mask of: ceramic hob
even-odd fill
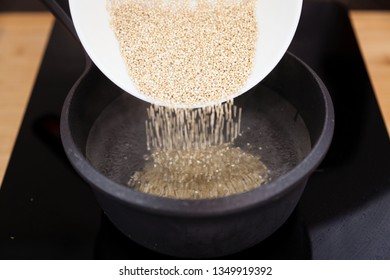
[[[289,50],[311,66],[323,80],[331,95],[335,106],[336,122],[334,138],[328,154],[323,162],[310,178],[300,202],[292,215],[280,229],[267,239],[254,247],[226,258],[237,259],[390,259],[390,150],[389,139],[346,10],[335,3],[304,3],[301,20],[295,37]],[[99,207],[90,189],[76,173],[70,165],[63,150],[59,133],[59,122],[62,104],[68,92],[83,70],[84,66],[84,54],[80,46],[60,25],[56,24],[53,29],[41,67],[19,132],[0,193],[0,259],[163,259],[171,257],[152,252],[136,244],[119,232],[111,223]]]

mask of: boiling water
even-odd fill
[[[284,174],[301,162],[309,152],[311,148],[310,139],[306,126],[296,109],[289,103],[275,92],[263,86],[258,86],[256,90],[245,94],[235,99],[235,104],[242,109],[241,136],[236,139],[234,145],[249,153],[260,157],[262,161],[268,168],[270,172],[269,177],[271,181]],[[146,146],[145,121],[147,117],[146,109],[148,104],[136,101],[127,94],[123,94],[106,107],[94,124],[89,134],[86,150],[87,158],[92,165],[100,172],[114,181],[126,186],[131,176],[137,171],[142,170],[145,164],[145,155],[149,153]]]

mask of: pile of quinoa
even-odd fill
[[[255,13],[256,0],[167,0],[108,0],[108,10],[111,16],[111,25],[119,41],[121,53],[128,67],[129,74],[133,82],[140,92],[163,104],[192,107],[230,99],[229,97],[236,95],[247,80],[252,69],[257,37],[257,25]]]
[[[182,150],[167,150],[157,149],[152,152],[150,156],[146,158],[146,164],[143,170],[135,172],[129,181],[129,185],[135,189],[145,193],[166,197],[181,199],[201,199],[222,197],[251,190],[264,184],[268,179],[269,171],[260,158],[244,151],[227,143],[213,146],[206,149],[198,149],[194,148]]]

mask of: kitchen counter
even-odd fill
[[[0,186],[2,181],[24,113],[40,64],[54,19],[49,13],[0,13],[0,134]],[[356,33],[361,49],[388,131],[390,131],[390,11],[350,11],[350,17]]]

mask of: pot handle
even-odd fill
[[[59,20],[66,29],[78,43],[82,44],[81,43],[78,36],[72,21],[71,17],[58,2],[57,0],[41,0],[41,1],[49,10],[56,18],[58,20]],[[65,2],[68,4],[68,1],[62,1]]]

